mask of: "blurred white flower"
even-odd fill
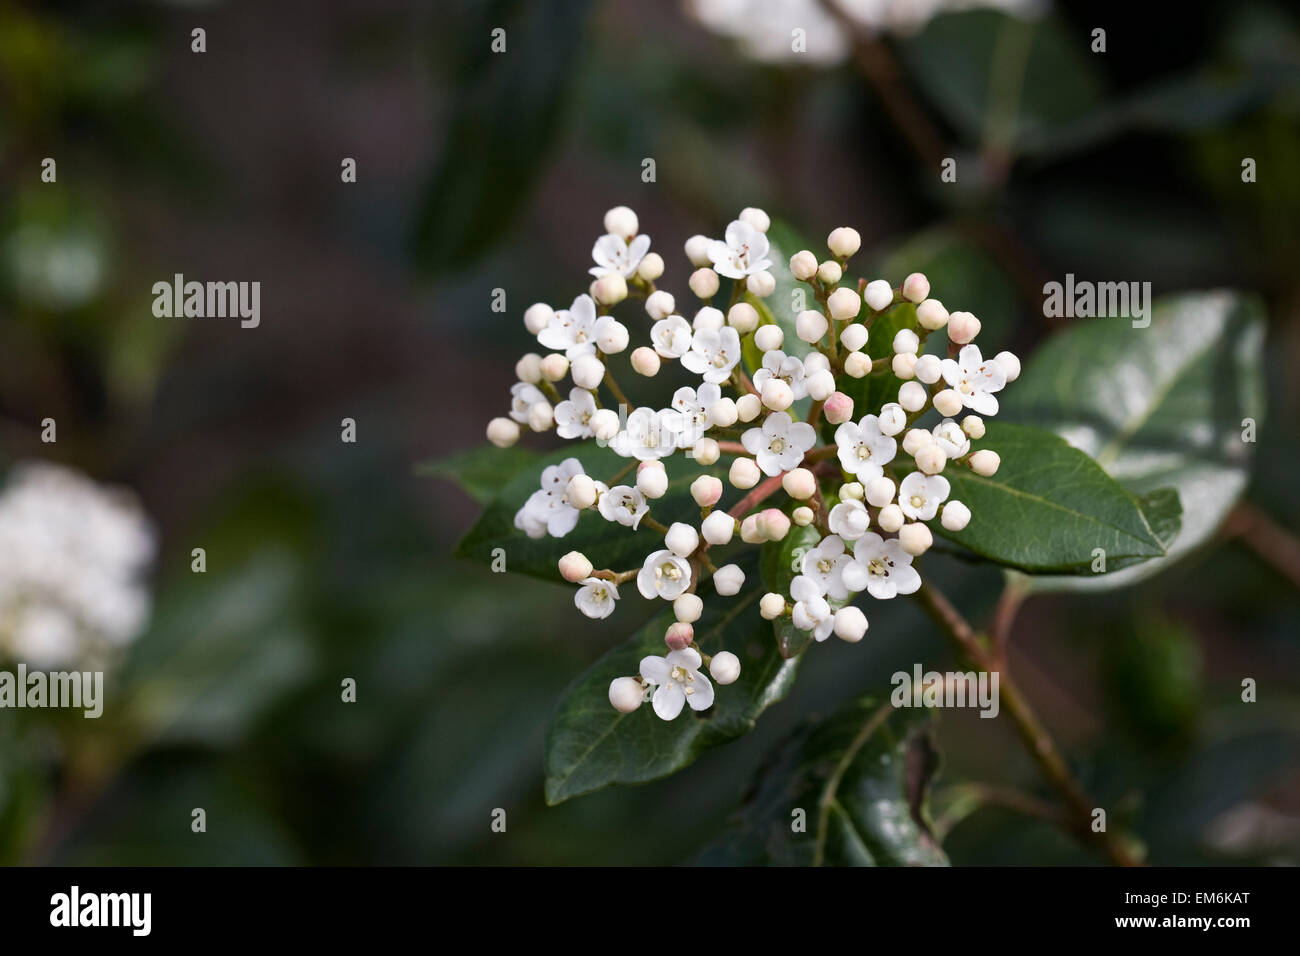
[[[102,660],[111,649],[124,646],[138,636],[148,617],[150,599],[142,577],[155,552],[155,536],[151,525],[131,492],[102,486],[71,470],[45,461],[15,465],[0,498],[0,656],[38,667],[55,667]]]

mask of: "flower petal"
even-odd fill
[[[685,702],[686,696],[680,684],[675,681],[670,681],[658,686],[652,699],[653,708],[656,715],[665,720],[673,720],[679,715]]]

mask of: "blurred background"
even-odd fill
[[[719,233],[742,206],[757,205],[815,240],[848,223],[865,238],[854,268],[871,277],[927,271],[938,296],[982,317],[989,347],[1028,355],[1053,328],[1041,313],[1042,283],[1065,276],[1149,280],[1159,293],[1224,285],[1257,292],[1269,308],[1267,412],[1245,501],[1208,545],[1152,580],[1105,596],[1042,595],[1025,604],[1012,638],[1020,681],[1093,793],[1144,840],[1153,863],[1292,863],[1300,859],[1300,507],[1296,502],[1300,342],[1300,26],[1290,4],[801,0],[278,3],[0,3],[0,551],[0,663],[101,663],[109,675],[105,713],[0,710],[0,859],[7,863],[406,864],[653,864],[689,862],[721,828],[768,748],[810,714],[830,712],[918,660],[944,666],[948,647],[912,604],[894,601],[872,616],[871,641],[810,654],[793,695],[764,715],[757,731],[665,781],[544,806],[541,741],[563,687],[639,621],[578,619],[568,587],[495,575],[450,556],[479,507],[459,488],[416,467],[481,444],[486,421],[503,412],[516,358],[531,346],[520,316],[534,300],[564,305],[581,289],[604,209],[630,204],[668,263],[667,288],[685,294],[687,236]],[[941,714],[935,808],[954,864],[1094,862],[1053,829],[980,798],[978,781],[1040,789],[1017,742],[965,711]],[[260,280],[262,321],[155,318],[151,285],[177,272],[198,280]],[[956,566],[939,570],[959,606],[990,612],[999,573]],[[1239,704],[1241,675],[1268,678],[1254,707]],[[942,158],[957,158],[958,183],[939,183]],[[509,811],[508,833],[490,832],[495,807]],[[807,53],[789,51],[794,26],[807,30]],[[506,29],[507,53],[489,53],[494,27]],[[1257,160],[1258,183],[1241,182],[1244,156]],[[206,809],[207,834],[190,831],[194,807]],[[344,678],[357,681],[357,703],[339,701]],[[342,418],[356,419],[356,443],[340,441]],[[489,309],[494,288],[507,290],[508,312]],[[43,158],[57,160],[57,182],[41,182]],[[356,159],[356,183],[340,181],[343,158]],[[206,53],[191,52],[193,28],[206,29]],[[1106,52],[1091,52],[1095,27],[1106,29]]]

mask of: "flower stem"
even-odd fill
[[[1050,736],[1009,674],[1000,671],[999,688],[1000,701],[1010,715],[1027,750],[1043,774],[1061,796],[1070,814],[1065,828],[1083,844],[1095,846],[1114,864],[1126,866],[1141,865],[1124,840],[1110,831],[1096,832],[1092,829],[1093,812],[1096,804],[1089,799],[1073,776]],[[927,582],[914,595],[925,610],[964,655],[978,668],[988,671],[997,669],[997,663],[984,643],[944,595]]]
[[[766,499],[778,489],[782,487],[782,475],[777,475],[767,478],[755,487],[728,512],[733,518],[740,519],[744,517],[747,512]]]
[[[604,378],[604,383],[614,396],[617,402],[631,410],[633,407],[621,389],[617,384],[608,368],[607,367]]]

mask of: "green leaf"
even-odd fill
[[[928,788],[939,764],[930,736],[931,716],[925,709],[898,708],[866,698],[822,723],[807,726],[767,759],[751,793],[722,838],[704,852],[700,862],[717,865],[947,865],[947,859],[930,832],[927,809]],[[795,826],[803,810],[805,827]]]
[[[491,445],[478,447],[416,465],[417,475],[444,478],[456,484],[478,504],[488,504],[510,480],[539,459],[539,455],[530,449],[514,446],[502,449]]]
[[[1006,391],[1003,416],[1048,428],[1094,458],[1103,469],[1139,496],[1166,486],[1176,489],[1182,505],[1182,529],[1167,556],[1124,572],[1091,578],[1041,578],[1031,583],[1037,590],[1110,588],[1128,585],[1156,573],[1203,544],[1213,534],[1247,485],[1254,446],[1242,440],[1244,418],[1262,422],[1264,411],[1262,373],[1264,322],[1259,303],[1230,292],[1217,291],[1169,297],[1157,303],[1148,328],[1134,328],[1128,320],[1100,319],[1080,322],[1049,340]],[[1151,524],[1160,533],[1158,514]]]
[[[558,706],[547,734],[545,753],[546,800],[553,805],[612,784],[641,783],[669,775],[692,763],[703,751],[751,731],[760,713],[787,694],[799,662],[780,658],[768,623],[759,616],[758,600],[761,590],[748,584],[741,594],[727,601],[705,601],[705,614],[695,625],[696,642],[709,655],[725,649],[737,654],[742,663],[742,673],[734,684],[716,687],[715,705],[701,714],[686,708],[673,722],[657,718],[649,704],[630,714],[620,714],[609,705],[608,688],[614,678],[638,674],[641,657],[665,654],[664,634],[675,618],[671,608],[656,616],[630,640],[606,653],[570,687]],[[638,600],[634,584],[629,583],[622,592],[625,599]]]
[[[571,457],[579,459],[586,473],[599,480],[606,481],[637,461],[621,457],[592,441],[567,443],[565,447],[537,459],[505,484],[457,547],[456,555],[490,565],[496,548],[505,549],[506,570],[558,581],[556,563],[561,555],[575,549],[617,572],[640,566],[648,554],[662,547],[662,536],[644,525],[636,530],[605,519],[593,510],[582,513],[575,528],[562,538],[531,539],[514,526],[514,517],[532,493],[539,489],[542,469]],[[651,503],[651,515],[668,526],[677,521],[699,523],[699,508],[689,494],[689,485],[701,474],[725,475],[719,466],[703,467],[683,454],[664,460],[670,477],[667,494]],[[631,470],[619,483],[633,484],[635,472]]]
[[[1095,548],[1105,551],[1107,572],[1165,554],[1165,545],[1146,517],[1136,498],[1086,455],[1045,429],[997,421],[989,423],[979,447],[995,450],[1001,457],[1001,466],[993,477],[983,477],[961,467],[948,468],[944,474],[951,484],[951,497],[967,504],[973,517],[961,532],[951,532],[936,524],[935,531],[992,561],[1031,573],[1054,572],[1090,573]],[[1167,509],[1169,502],[1166,496],[1160,500]],[[1168,514],[1161,519],[1167,527]]]
[[[765,590],[789,596],[791,580],[798,574],[797,565],[804,553],[820,544],[821,534],[814,525],[794,526],[783,540],[776,542],[764,542],[760,552],[760,576]],[[778,650],[782,657],[792,658],[801,653],[812,639],[812,632],[796,629],[791,618],[784,615],[772,622]],[[837,609],[847,602],[831,602],[832,607]]]

